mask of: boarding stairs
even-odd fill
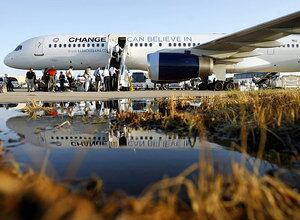
[[[118,85],[120,85],[120,75],[125,71],[126,67],[126,59],[128,55],[128,47],[126,43],[126,39],[125,37],[121,37],[114,35],[109,35],[108,40],[108,55],[109,53],[108,59],[108,63],[107,67],[108,69],[113,66],[114,67],[115,67],[118,72]],[[119,45],[120,49],[119,55],[118,53],[116,57],[115,50],[116,45]]]

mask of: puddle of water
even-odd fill
[[[260,175],[276,166],[269,163],[246,156],[216,144],[210,143],[203,144],[197,137],[182,137],[175,132],[169,134],[159,130],[144,130],[140,128],[133,129],[126,125],[115,125],[116,113],[121,110],[137,112],[154,111],[159,109],[155,100],[123,100],[100,102],[61,103],[56,104],[42,103],[44,107],[55,107],[55,110],[39,111],[33,120],[19,110],[26,105],[22,104],[15,106],[3,106],[0,110],[0,136],[9,152],[24,169],[30,167],[39,172],[44,172],[57,180],[74,182],[88,179],[92,176],[100,176],[104,182],[104,191],[110,193],[116,190],[123,190],[130,194],[137,195],[149,185],[167,176],[175,176],[191,165],[199,162],[199,158],[210,158],[214,166],[216,172],[226,175],[231,173],[231,163],[244,161],[246,166],[250,171],[253,167],[254,163],[258,164]]]

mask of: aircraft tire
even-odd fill
[[[214,91],[219,91],[223,90],[224,86],[223,82],[221,81],[216,81],[213,86]]]

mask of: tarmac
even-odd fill
[[[23,103],[33,101],[56,102],[62,102],[92,101],[96,101],[120,99],[132,99],[155,98],[182,97],[206,97],[210,96],[223,95],[227,93],[224,91],[208,91],[170,90],[137,91],[123,92],[75,92],[28,92],[25,90],[17,90],[14,92],[0,93],[0,103]]]

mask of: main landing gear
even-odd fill
[[[201,90],[206,90],[221,91],[226,90],[228,91],[233,90],[235,89],[235,85],[232,80],[222,81],[217,80],[212,82],[207,81],[209,80],[205,80],[200,84],[199,85],[198,89]]]

